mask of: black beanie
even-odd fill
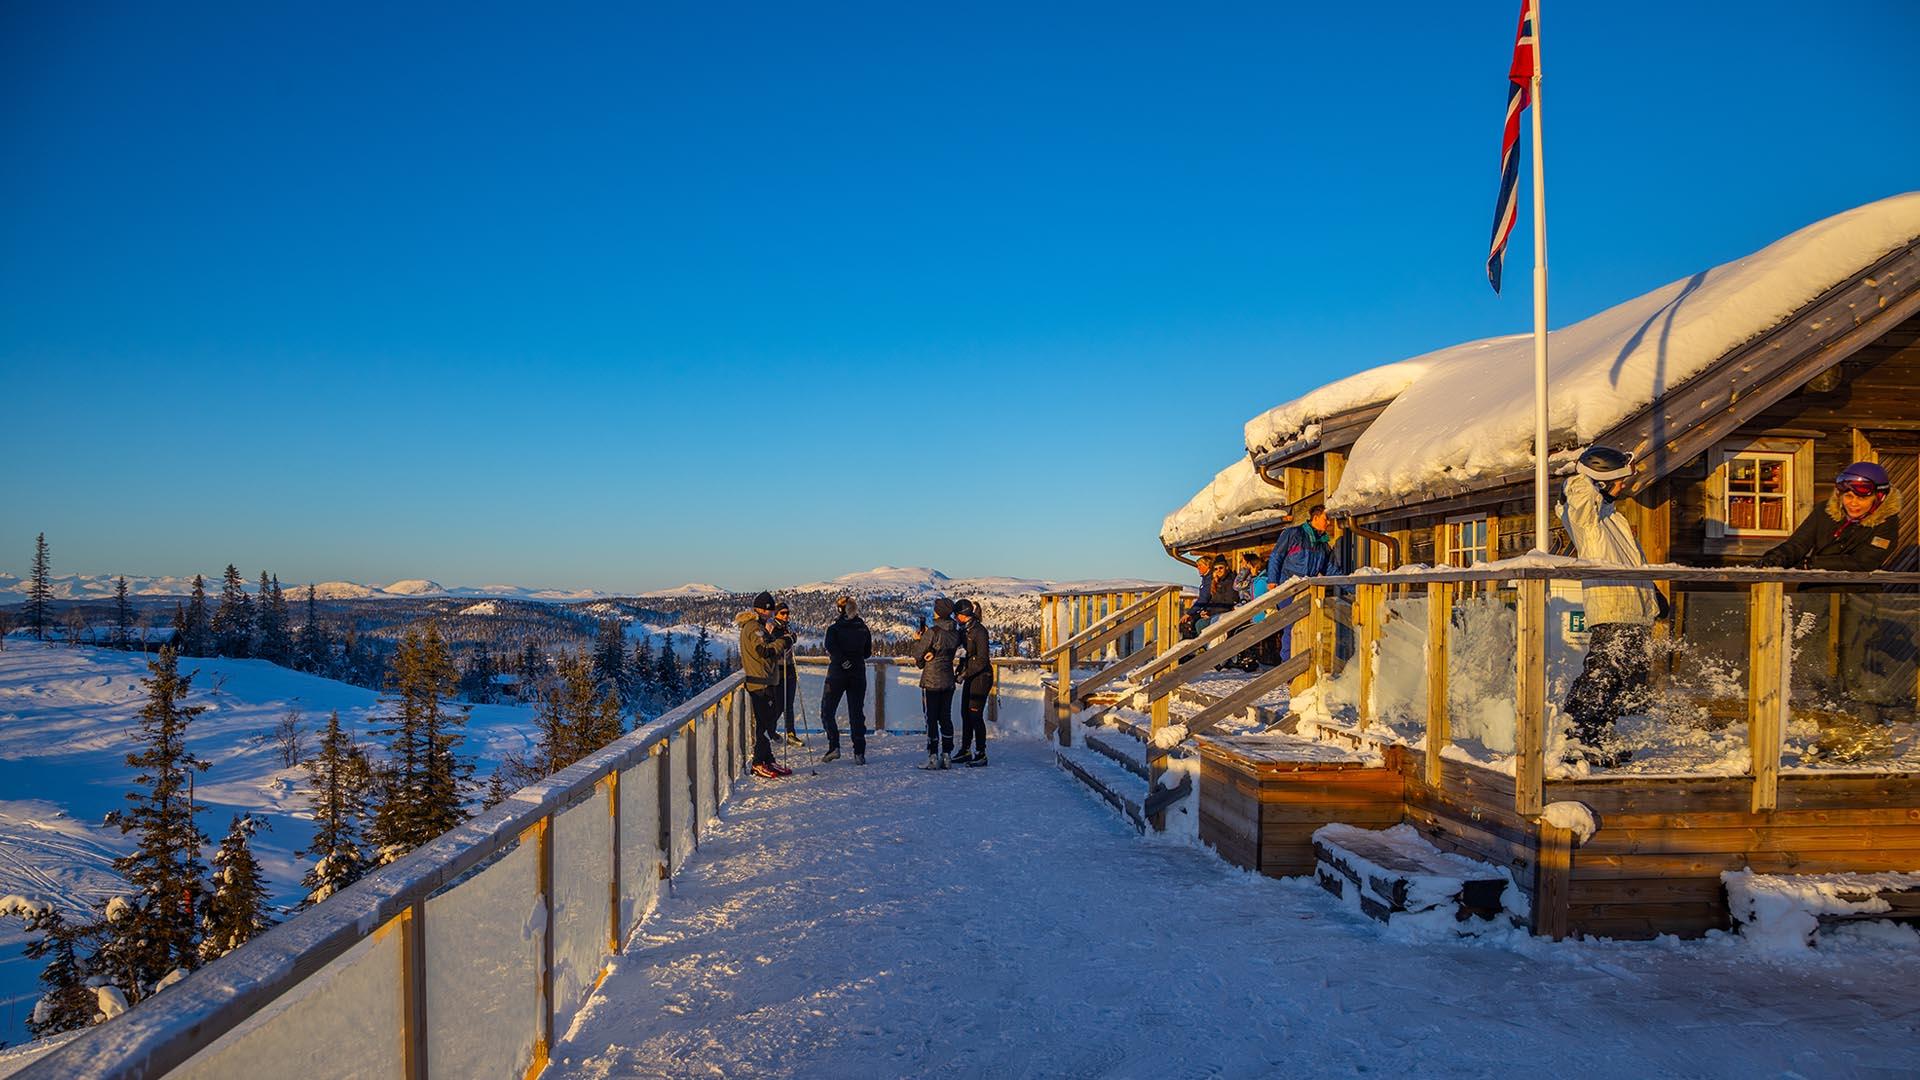
[[[954,613],[954,602],[945,597],[939,597],[934,602],[933,609],[936,617],[948,617]]]
[[[753,605],[756,610],[771,610],[775,608],[775,600],[772,594],[767,591],[762,591],[755,597]]]
[[[970,617],[975,614],[975,604],[969,599],[962,598],[954,606],[954,613],[957,615],[965,615]]]

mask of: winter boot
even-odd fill
[[[969,763],[973,759],[973,755],[971,751],[963,748],[957,753],[952,756],[950,760],[953,765],[964,765]]]
[[[978,767],[984,767],[988,765],[988,760],[984,751],[983,751],[971,757],[967,764],[969,768]]]
[[[785,778],[793,775],[794,770],[786,766],[777,763],[770,766],[777,777]]]
[[[950,754],[943,752],[939,755],[938,768],[943,770],[950,767]]]
[[[838,748],[829,748],[820,758],[821,763],[827,763],[836,760],[841,756]]]
[[[778,779],[780,775],[773,766],[762,763],[755,763],[751,770],[752,775],[758,778],[767,780]]]
[[[930,752],[926,764],[924,768],[931,770],[943,767],[940,756],[934,752]]]
[[[785,741],[790,745],[797,747],[805,747],[807,742],[792,729],[787,729],[784,734]]]
[[[853,759],[854,763],[861,766],[867,765],[865,753],[855,753]]]

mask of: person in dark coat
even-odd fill
[[[917,641],[913,652],[922,666],[920,681],[925,712],[928,747],[927,768],[946,769],[954,747],[951,711],[955,688],[954,657],[962,638],[952,618],[954,604],[949,598],[939,597],[934,602],[934,618]]]
[[[1277,588],[1294,577],[1312,577],[1343,574],[1346,570],[1332,541],[1331,524],[1324,505],[1315,505],[1310,508],[1307,520],[1282,530],[1268,559],[1266,576],[1269,588]],[[1280,663],[1291,658],[1291,627],[1279,632],[1276,648]],[[1281,603],[1278,608],[1285,608],[1288,603]]]
[[[797,663],[790,648],[785,660],[784,681],[784,698],[782,702],[782,714],[785,720],[784,740],[794,747],[805,747],[805,740],[796,731],[795,724],[798,683]],[[780,630],[792,639],[790,606],[785,602],[780,602],[775,609],[775,619]]]
[[[775,600],[769,592],[761,592],[755,599],[753,609],[736,617],[739,634],[739,650],[744,680],[754,721],[753,774],[764,779],[773,779],[792,774],[775,760],[772,745],[784,690],[782,685],[787,657],[792,647],[792,637],[782,631],[774,617]]]
[[[1788,539],[1767,552],[1760,559],[1760,566],[1837,571],[1870,572],[1881,568],[1897,547],[1900,500],[1883,468],[1874,462],[1858,462],[1844,468],[1836,478],[1834,491],[1824,506],[1807,517]]]
[[[968,598],[956,602],[954,613],[962,634],[962,658],[956,675],[960,688],[962,723],[959,751],[952,759],[952,763],[978,767],[987,765],[985,720],[984,716],[994,677],[988,636],[975,603]]]
[[[866,623],[859,617],[854,597],[845,594],[837,599],[838,616],[826,630],[825,641],[829,661],[820,712],[829,746],[821,759],[824,764],[840,757],[840,735],[836,714],[843,695],[847,702],[853,758],[856,764],[864,765],[866,732],[864,702],[867,684],[867,661],[872,655],[872,636]]]

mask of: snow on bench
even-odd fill
[[[1738,923],[1741,935],[1763,951],[1798,951],[1811,946],[1821,925],[1860,919],[1920,919],[1920,872],[1904,873],[1763,874],[1748,870],[1721,873],[1733,919]]]
[[[1323,740],[1282,733],[1269,733],[1254,735],[1201,735],[1193,737],[1203,750],[1238,758],[1254,765],[1334,765],[1379,766],[1383,762],[1379,754]]]
[[[1407,823],[1382,830],[1371,830],[1343,824],[1331,824],[1313,833],[1317,880],[1323,888],[1379,922],[1392,922],[1396,916],[1428,916],[1421,921],[1458,923],[1463,930],[1480,929],[1468,920],[1500,920],[1509,878],[1494,866],[1437,849]]]

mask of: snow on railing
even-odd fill
[[[312,1079],[322,1075],[519,1076],[535,1072],[635,926],[658,900],[661,883],[680,869],[750,763],[751,735],[739,672],[657,720],[481,814],[115,1018],[54,1049],[16,1074],[23,1079],[186,1076]]]

